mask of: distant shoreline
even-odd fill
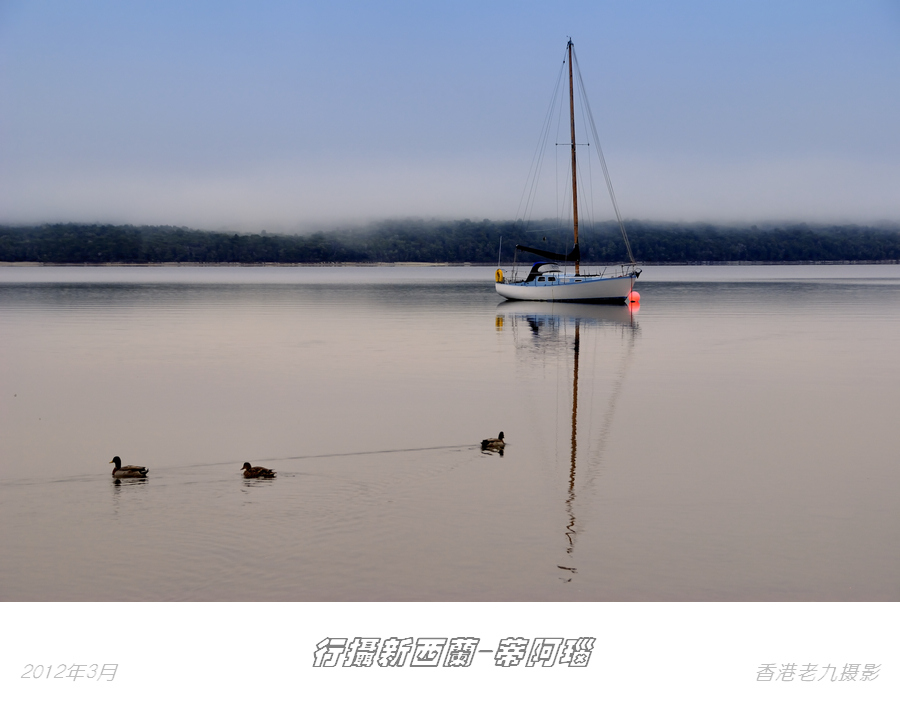
[[[489,264],[412,262],[361,262],[293,263],[263,262],[258,263],[206,262],[159,262],[137,263],[118,262],[100,263],[50,263],[29,261],[17,262],[0,261],[0,267],[88,267],[93,268],[116,267],[148,268],[161,267],[253,267],[257,268],[276,267],[490,267]]]
[[[243,234],[194,230],[177,227],[67,223],[32,226],[0,226],[0,264],[70,265],[203,266],[509,266],[514,260],[525,266],[535,255],[520,252],[519,245],[542,251],[566,252],[572,248],[572,231],[564,222],[396,220],[377,223],[367,227],[299,235]],[[735,226],[631,221],[626,223],[630,250],[639,265],[804,265],[900,263],[900,223],[874,226],[785,224]],[[580,228],[579,242],[582,265],[610,266],[628,262],[630,253],[618,224],[605,222]]]
[[[403,262],[380,262],[374,263],[358,262],[310,263],[199,263],[185,262],[143,263],[55,263],[33,262],[10,262],[0,261],[0,267],[44,267],[67,268],[290,268],[298,267],[309,268],[384,268],[467,267],[493,269],[497,264],[477,263]],[[703,261],[681,262],[637,262],[637,266],[668,267],[697,267],[774,266],[802,265],[807,266],[860,265],[900,265],[900,260],[817,260],[815,261]],[[617,264],[599,263],[582,265],[601,267]],[[519,263],[521,267],[531,263]]]

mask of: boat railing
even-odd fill
[[[546,284],[561,284],[574,281],[579,283],[582,279],[626,277],[631,275],[640,274],[640,270],[627,264],[612,266],[605,266],[597,270],[582,272],[577,274],[573,271],[561,270],[554,270],[543,272],[531,282]],[[528,275],[530,268],[522,268],[517,266],[506,268],[501,268],[497,270],[502,273],[502,281],[498,277],[497,282],[509,284],[517,284],[528,282]]]

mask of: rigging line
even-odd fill
[[[588,386],[589,396],[588,401],[587,436],[586,445],[589,449],[592,444],[593,430],[593,418],[595,395],[595,389],[597,385],[597,376],[596,372],[598,347],[598,337],[602,329],[596,327],[592,327],[592,345],[590,353],[590,372],[589,377],[591,381]]]
[[[594,199],[592,165],[592,160],[589,156],[587,159],[587,175],[588,187],[585,199],[585,212],[588,226],[592,234],[595,234],[596,213],[595,215],[596,205]],[[586,123],[587,119],[584,107],[584,101],[582,98],[580,105],[582,116],[582,121]],[[582,190],[585,191],[584,178],[584,170],[583,167],[581,172],[582,182]],[[586,146],[590,146],[589,142]]]
[[[608,171],[607,165],[603,154],[589,101],[584,86],[579,64],[573,50],[573,61],[578,77],[579,86],[590,120],[590,127],[612,204],[626,247],[632,266],[636,264],[632,250],[626,231],[624,223],[621,217],[611,180]]]
[[[563,181],[564,185],[562,196],[563,205],[559,220],[559,228],[563,231],[563,221],[566,221],[565,232],[566,236],[565,240],[566,244],[565,249],[569,250],[574,244],[570,237],[573,236],[574,230],[573,226],[568,226],[570,221],[574,221],[572,214],[572,199],[569,193],[571,186],[571,161],[570,157],[564,157],[564,162],[566,165],[566,176]]]
[[[549,139],[550,130],[552,126],[552,102],[551,108],[548,113],[546,121],[543,127],[539,143],[540,148],[533,173],[529,177],[529,188],[528,197],[523,214],[523,221],[527,224],[531,219],[537,198],[537,194],[540,182],[540,178],[546,156],[547,146]]]
[[[585,220],[583,209],[586,207],[590,208],[590,204],[586,202],[588,193],[585,192],[584,175],[584,164],[581,156],[578,160],[580,167],[577,172],[577,177],[581,196],[579,199],[579,229]],[[586,122],[584,113],[583,102],[579,94],[578,104],[578,108],[581,112],[581,121],[577,123],[579,131],[585,131],[580,122]],[[580,143],[577,136],[570,136],[570,142],[568,146],[572,147],[572,141],[575,141],[574,146],[590,146],[589,141],[585,143]]]
[[[541,132],[537,144],[526,184],[517,209],[517,220],[520,212],[524,221],[528,221],[529,202],[533,205],[535,186],[538,179],[546,147],[547,139],[552,121],[552,116],[563,74],[563,69],[561,66],[542,126]],[[523,209],[523,200],[525,204]]]
[[[557,465],[565,465],[565,473],[568,474],[569,470],[571,452],[570,437],[570,414],[569,409],[572,405],[571,385],[569,381],[575,369],[570,365],[570,351],[569,338],[570,318],[562,315],[559,319],[559,334],[557,350],[557,360],[561,359],[561,365],[565,374],[565,383],[560,391],[559,389],[562,372],[558,371],[557,376],[558,392],[557,390],[558,403],[560,396],[564,397],[565,405],[564,425],[567,431],[560,431],[560,420],[557,416],[557,440],[566,439],[565,461]]]
[[[587,212],[587,217],[593,231],[594,215],[593,186],[592,175],[592,160],[589,156],[586,160],[590,185],[589,193],[590,197],[586,199],[585,207]],[[586,97],[584,87],[579,76],[578,91],[579,103],[579,107],[581,114],[582,124],[587,125],[589,121],[585,108]],[[579,174],[583,191],[587,187],[584,182],[584,167]],[[585,131],[589,131],[585,125]],[[590,138],[589,132],[587,137]]]
[[[529,170],[518,206],[516,212],[516,220],[518,220],[521,212],[523,219],[525,219],[530,199],[529,190],[532,186],[536,170],[540,170],[538,165],[542,147],[543,134],[546,127],[547,116],[544,117],[541,128]]]
[[[540,181],[541,173],[544,167],[544,163],[546,156],[546,144],[550,128],[548,123],[541,136],[540,150],[537,156],[534,171],[529,177],[529,182],[526,203],[522,215],[522,220],[526,227],[532,217],[537,198],[537,193]]]
[[[561,156],[557,148],[554,152],[554,158],[556,166],[556,181],[555,185],[557,228],[559,232],[566,230],[567,234],[565,241],[567,251],[569,247],[568,224],[564,219],[572,203],[568,194],[571,183],[571,154]],[[568,146],[571,150],[571,137],[569,125],[568,91],[561,85],[557,95],[557,120],[555,136],[555,142],[557,146]],[[560,192],[560,171],[559,164],[560,158],[564,158],[566,176],[564,190]],[[568,45],[562,62],[563,70],[568,64]],[[568,141],[561,141],[561,136],[564,132]],[[560,199],[564,203],[560,206]]]
[[[554,148],[554,158],[556,182],[555,182],[554,192],[556,199],[555,207],[556,211],[557,229],[558,232],[562,230],[562,221],[563,209],[566,205],[567,199],[565,196],[567,189],[562,195],[563,207],[560,206],[559,176],[559,150]],[[565,98],[565,91],[560,89],[557,94],[557,99],[556,106],[557,110],[555,142],[558,142],[563,118]],[[563,66],[568,65],[564,59]]]
[[[582,195],[580,202],[581,208],[580,227],[593,233],[594,227],[594,214],[593,191],[591,175],[592,174],[591,163],[592,159],[588,158],[580,161],[582,165],[578,172],[578,180]],[[588,178],[586,182],[584,173],[585,169],[584,162],[587,162]]]
[[[590,127],[594,137],[595,145],[610,197],[610,198],[631,264],[634,266],[635,262],[634,256],[620,212],[614,190],[598,135],[589,102],[587,98],[579,68],[578,72],[580,88],[583,94],[588,113],[590,117]]]
[[[556,453],[553,460],[556,466],[560,466],[560,439],[566,435],[559,430],[560,424],[560,396],[565,392],[566,408],[566,425],[568,425],[569,389],[569,351],[566,341],[567,333],[566,320],[561,317],[556,317],[556,334],[554,354],[556,358]],[[560,388],[564,371],[566,380],[564,390]]]
[[[622,329],[623,336],[627,336],[625,353],[619,370],[613,382],[608,407],[603,419],[599,434],[599,440],[596,448],[589,457],[589,471],[588,478],[584,485],[586,489],[592,486],[596,477],[596,472],[592,469],[602,465],[611,431],[617,403],[623,387],[629,367],[631,363],[638,330],[633,327]]]

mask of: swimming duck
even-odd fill
[[[148,469],[144,467],[130,465],[122,466],[120,457],[116,456],[109,462],[115,465],[111,475],[115,478],[142,478],[147,476]]]
[[[497,438],[484,439],[481,443],[481,451],[502,451],[505,447],[504,434],[501,430]]]
[[[247,478],[268,479],[276,477],[276,472],[266,468],[258,466],[251,466],[250,462],[245,462],[242,469],[244,477]]]

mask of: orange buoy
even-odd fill
[[[641,297],[639,292],[632,290],[629,295],[628,297],[628,301],[630,302],[634,302],[639,303]]]

